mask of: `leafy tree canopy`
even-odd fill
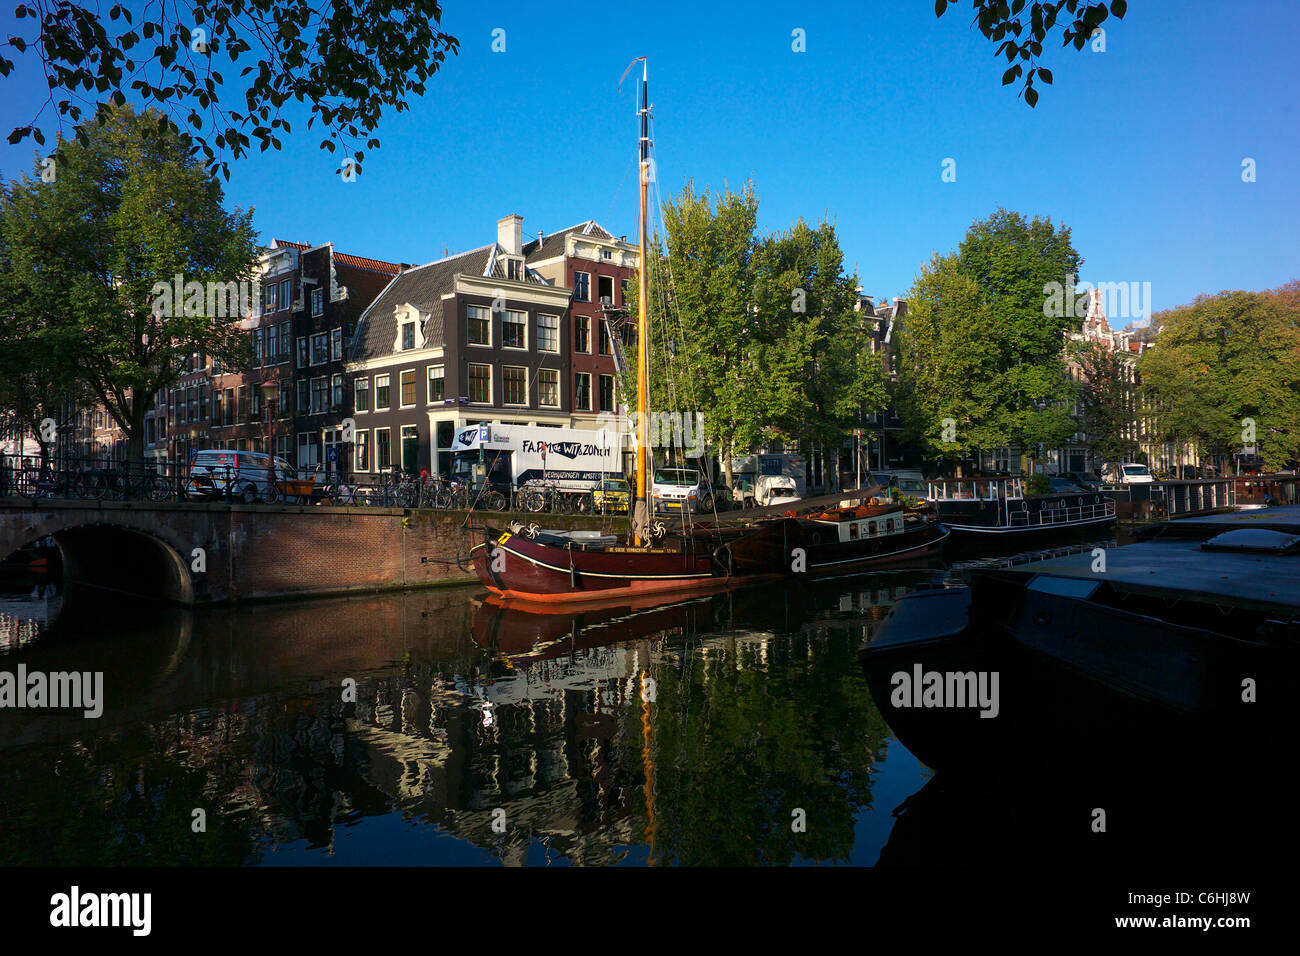
[[[859,422],[862,411],[881,407],[885,400],[881,363],[869,347],[863,316],[857,310],[857,278],[844,272],[843,257],[833,225],[825,221],[813,227],[801,220],[784,232],[760,236],[757,231],[757,197],[751,183],[738,192],[697,193],[689,182],[677,197],[663,206],[667,249],[659,240],[647,254],[651,292],[651,402],[655,408],[700,411],[704,413],[707,439],[729,469],[730,459],[776,443],[835,445]]]
[[[1158,330],[1151,347],[1142,353],[1138,366],[1148,395],[1156,433],[1169,440],[1198,442],[1202,447],[1230,455],[1254,446],[1268,467],[1281,467],[1300,458],[1300,306],[1293,283],[1274,292],[1234,291],[1199,297],[1191,304],[1154,315],[1151,324]]]
[[[1069,438],[1077,427],[1063,399],[1069,397],[1064,336],[1075,320],[1045,307],[1047,287],[1077,273],[1083,261],[1072,245],[1069,227],[1056,227],[1048,219],[1027,220],[1018,213],[1000,209],[986,219],[972,224],[955,254],[935,258],[922,271],[908,295],[909,313],[899,334],[900,382],[897,396],[910,438],[921,442],[932,455],[954,460],[1002,446],[1015,446],[1032,455],[1040,445],[1053,448]]]
[[[237,325],[256,293],[252,278],[258,250],[250,211],[225,211],[221,186],[174,131],[158,124],[156,115],[124,108],[115,110],[103,126],[93,123],[84,138],[58,141],[56,177],[48,182],[39,175],[8,185],[0,199],[0,249],[5,257],[0,293],[0,311],[26,330],[41,330],[35,341],[50,345],[49,361],[102,404],[126,434],[133,459],[143,454],[143,421],[158,391],[174,385],[189,355],[202,352],[235,366],[247,359],[247,344]],[[202,292],[174,295],[177,276],[183,285]]]
[[[995,55],[1006,59],[1008,66],[1001,77],[1003,86],[1022,80],[1021,96],[1031,108],[1036,106],[1039,94],[1034,84],[1036,79],[1048,86],[1054,81],[1052,71],[1039,65],[1045,43],[1059,26],[1062,34],[1062,45],[1082,50],[1102,23],[1112,16],[1122,20],[1127,11],[1127,0],[1046,0],[1030,3],[1025,0],[971,0],[975,15],[973,21],[986,39],[998,44]],[[936,16],[941,17],[952,7],[957,6],[957,0],[935,0]]]
[[[172,4],[112,4],[105,20],[101,8],[67,0],[31,0],[16,5],[17,33],[0,42],[0,76],[8,76],[16,66],[8,51],[38,58],[49,88],[49,101],[31,121],[12,130],[8,142],[17,143],[28,137],[43,145],[50,124],[70,120],[84,137],[89,117],[102,121],[131,94],[140,106],[156,108],[156,120],[184,131],[181,138],[228,180],[230,168],[219,152],[239,159],[258,141],[261,150],[281,148],[281,136],[293,132],[284,110],[294,102],[309,105],[308,130],[319,121],[322,131],[321,148],[351,156],[359,169],[366,150],[380,146],[375,132],[385,110],[406,111],[409,96],[420,95],[448,55],[458,52],[459,41],[438,29],[442,10],[437,0],[199,0]]]

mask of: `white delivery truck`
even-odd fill
[[[518,489],[531,481],[552,482],[560,492],[573,493],[593,491],[603,479],[623,477],[618,433],[520,425],[483,423],[458,429],[452,445],[452,478],[473,486],[486,482],[503,493]]]

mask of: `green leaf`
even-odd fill
[[[1038,100],[1038,93],[1033,87],[1026,87],[1024,94],[1026,102],[1031,108],[1035,107]]]

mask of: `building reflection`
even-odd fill
[[[47,633],[7,656],[7,668],[22,660],[30,670],[103,670],[107,703],[97,722],[66,713],[0,711],[0,845],[7,863],[255,863],[289,849],[301,863],[336,851],[348,828],[368,818],[393,814],[508,864],[545,861],[590,865],[648,862],[653,844],[654,862],[739,864],[848,860],[855,815],[871,802],[871,773],[884,754],[888,731],[856,665],[855,649],[914,579],[893,574],[860,586],[724,594],[666,607],[629,607],[560,615],[530,615],[448,591],[346,599],[202,614],[165,610],[146,615],[106,606],[103,597],[68,594],[63,614]],[[363,860],[380,864],[397,850],[370,836]],[[33,849],[20,835],[36,825],[52,833],[51,848]],[[806,833],[793,833],[788,820],[796,807],[811,821]],[[192,833],[193,809],[207,811],[207,833]]]

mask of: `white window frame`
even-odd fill
[[[591,281],[592,273],[584,271],[575,270],[574,275],[574,301],[581,302],[591,302]],[[586,276],[586,298],[578,298],[578,289],[579,285],[578,276]]]
[[[503,384],[502,407],[530,407],[530,386],[528,368],[524,366],[502,366]],[[524,372],[523,379],[524,398],[522,402],[512,402],[508,400],[509,390],[507,384],[506,373],[511,370],[518,370]]]
[[[442,405],[446,398],[446,388],[445,365],[439,364],[437,365],[430,365],[426,367],[426,402],[430,405]],[[438,378],[443,384],[443,399],[433,399],[431,386],[434,379],[433,373],[436,370],[441,373]]]
[[[489,374],[487,378],[488,386],[488,392],[486,401],[474,401],[471,394],[471,404],[489,406],[493,405],[493,398],[494,386],[492,370],[493,366],[487,363],[468,363],[466,383],[468,392],[473,379],[472,370],[475,366],[487,369]]]
[[[343,336],[343,328],[336,328],[329,331],[329,350],[330,360],[335,362],[342,361],[344,349]]]
[[[380,463],[378,461],[378,453],[379,445],[378,436],[382,432],[388,435],[388,442],[389,460],[387,467],[390,471],[393,467],[392,456],[391,431],[391,427],[375,427],[374,432],[375,440],[371,452],[374,473],[379,473],[382,471]]]
[[[373,409],[372,401],[373,397],[371,389],[371,380],[367,375],[354,380],[354,406],[353,410],[354,414],[367,414]],[[362,409],[357,408],[357,395],[363,391],[367,397],[367,409]]]
[[[476,304],[468,304],[467,312],[466,343],[468,347],[489,348],[493,348],[493,313],[490,306],[484,306]],[[482,310],[487,312],[487,343],[475,343],[469,341],[468,324],[471,319],[471,310]]]
[[[403,369],[398,372],[399,381],[398,386],[399,409],[407,409],[416,407],[418,404],[418,379],[416,379],[417,369]],[[402,401],[402,390],[403,388],[402,377],[408,374],[411,375],[413,380],[412,384],[413,400],[409,405]]]
[[[574,411],[592,411],[596,402],[593,400],[592,379],[592,372],[579,371],[575,372],[574,393]],[[586,407],[579,405],[579,391],[577,387],[576,376],[582,376],[586,378],[587,382],[587,403]]]
[[[537,352],[558,353],[560,349],[561,324],[559,315],[546,313],[538,313],[536,318],[537,324]],[[555,347],[550,349],[543,348],[542,323],[544,319],[549,320],[554,320],[555,324],[554,328],[555,336]]]
[[[576,315],[574,317],[573,329],[575,338],[574,351],[579,354],[592,355],[592,341],[591,326],[592,320],[591,316]],[[580,321],[585,321],[587,334],[586,345],[586,349],[578,348],[576,341],[576,334]]]
[[[372,469],[373,457],[373,447],[370,443],[370,429],[363,429],[355,432],[352,453],[352,470],[356,473],[370,473]],[[366,448],[366,468],[357,467],[357,449],[362,446]]]
[[[372,395],[372,409],[376,412],[387,411],[391,410],[391,373],[383,373],[374,375],[374,383]],[[384,380],[383,387],[389,390],[388,401],[383,407],[378,406],[380,383],[380,379]]]
[[[561,407],[560,391],[560,374],[558,369],[542,368],[538,370],[538,401],[539,407],[553,408],[557,408]],[[554,385],[555,403],[548,403],[543,401],[543,381],[542,377],[547,374],[554,375]]]
[[[528,314],[527,310],[507,309],[501,312],[502,330],[502,350],[522,352],[530,351],[530,340]],[[505,331],[507,316],[522,315],[522,322],[513,324],[521,324],[523,329],[523,345],[507,345]]]
[[[324,311],[324,290],[321,288],[312,289],[311,298],[311,316],[316,317],[323,315]]]
[[[315,367],[329,362],[330,348],[330,340],[328,332],[319,332],[311,335],[309,343],[309,367]],[[323,338],[324,344],[323,353],[324,357],[320,361],[316,361],[316,341]]]

